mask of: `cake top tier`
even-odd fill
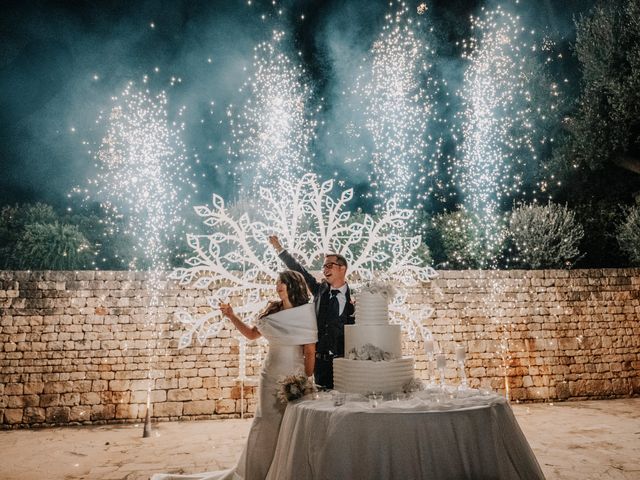
[[[382,296],[386,298],[389,303],[396,293],[396,289],[391,283],[385,282],[377,282],[373,281],[365,284],[360,287],[359,290],[360,293],[369,293],[373,295]]]
[[[388,305],[395,293],[394,287],[389,284],[372,284],[367,285],[361,289],[357,296],[356,313],[356,325],[387,325],[389,320],[388,311]]]

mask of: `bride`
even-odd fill
[[[220,311],[230,320],[240,333],[249,339],[255,339],[263,335],[269,342],[269,349],[260,375],[259,402],[243,453],[236,467],[230,470],[185,475],[155,474],[151,480],[264,480],[269,470],[275,450],[281,421],[285,406],[277,399],[278,379],[284,376],[304,372],[308,377],[313,374],[315,358],[315,343],[317,339],[317,331],[314,305],[309,303],[309,294],[303,276],[297,272],[288,270],[279,274],[276,286],[276,291],[281,301],[271,301],[260,314],[253,327],[246,324],[235,314],[230,304],[220,303]]]

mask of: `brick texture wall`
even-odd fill
[[[255,408],[256,381],[239,379],[242,371],[251,378],[257,374],[266,348],[260,343],[241,344],[229,325],[217,337],[179,351],[176,347],[183,330],[174,313],[183,308],[194,314],[207,313],[206,292],[169,284],[163,294],[161,307],[149,309],[145,274],[132,272],[4,272],[0,272],[0,416],[3,428],[44,425],[141,421],[145,417],[149,390],[153,417],[159,420],[222,418],[251,415]],[[507,393],[512,400],[533,401],[620,397],[640,395],[640,269],[607,269],[597,270],[496,271],[441,271],[433,282],[410,290],[407,301],[413,309],[427,303],[436,310],[424,323],[448,358],[446,378],[452,385],[460,381],[452,351],[457,343],[465,346],[468,352],[465,366],[470,385]],[[404,339],[405,353],[415,355],[417,375],[426,380],[430,371],[421,340]]]

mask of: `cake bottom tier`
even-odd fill
[[[366,394],[373,392],[391,393],[402,391],[402,386],[411,380],[414,375],[414,359],[410,357],[404,357],[396,360],[375,362],[368,360],[354,360],[342,358],[333,359],[334,388],[340,392]]]

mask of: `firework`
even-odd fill
[[[438,83],[430,75],[432,67],[430,59],[435,53],[422,38],[420,30],[421,24],[413,21],[405,4],[398,0],[395,13],[386,15],[386,23],[370,51],[370,63],[356,82],[355,90],[360,93],[365,112],[366,127],[373,139],[372,164],[370,179],[371,185],[375,187],[378,200],[393,199],[406,206],[419,205],[431,192],[430,181],[437,173],[437,158],[440,153],[441,141],[430,134],[438,120],[436,113],[436,98],[439,88]]]
[[[462,130],[463,140],[460,146],[455,175],[464,200],[464,207],[469,223],[468,227],[474,230],[474,250],[480,252],[478,260],[481,266],[492,266],[504,239],[504,222],[500,209],[506,199],[523,195],[522,187],[526,169],[537,163],[535,117],[541,115],[532,107],[531,58],[536,50],[533,38],[534,32],[527,31],[520,25],[519,18],[499,8],[493,11],[484,11],[482,18],[472,17],[472,28],[476,35],[462,45],[465,50],[463,57],[468,63],[463,86],[459,94],[462,102]],[[553,85],[550,94],[555,92]]]
[[[281,179],[293,180],[300,177],[312,167],[312,155],[310,151],[310,142],[314,138],[315,120],[309,112],[309,103],[312,92],[305,80],[305,70],[283,52],[284,32],[274,32],[273,38],[256,46],[254,50],[253,73],[239,91],[247,96],[238,114],[229,109],[233,138],[229,154],[235,165],[235,173],[242,192],[251,195],[260,187],[274,188]]]
[[[168,267],[169,253],[168,241],[175,237],[177,226],[182,223],[182,210],[190,201],[189,190],[193,188],[191,171],[186,162],[184,146],[179,136],[183,126],[170,123],[167,114],[167,99],[164,91],[153,97],[148,90],[138,91],[131,82],[118,97],[113,97],[113,106],[108,116],[108,129],[95,156],[98,172],[95,178],[89,181],[102,205],[110,213],[114,225],[123,223],[117,220],[124,219],[126,231],[134,240],[134,245],[141,258],[136,260],[156,271],[164,270]]]

